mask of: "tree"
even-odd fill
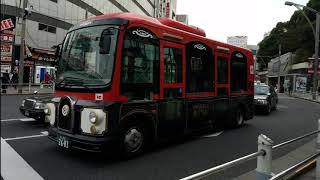
[[[305,17],[303,15],[301,11],[295,11],[288,22],[279,22],[276,27],[272,29],[269,36],[265,37],[259,44],[259,50],[257,56],[257,61],[262,64],[266,64],[273,58],[278,56],[278,50],[279,44],[281,44],[282,50],[282,55],[288,52],[292,52],[296,54],[295,58],[293,63],[297,63],[305,61],[313,55],[314,49],[314,37],[313,32]],[[320,12],[320,0],[310,0],[306,5]],[[314,26],[316,18],[315,14],[307,10],[303,10],[309,18]]]

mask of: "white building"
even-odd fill
[[[189,24],[188,21],[188,15],[182,14],[184,15],[180,14],[182,15],[176,15],[176,20],[183,23],[187,25]]]
[[[28,17],[27,24],[26,42],[30,47],[45,48],[49,48],[62,42],[67,30],[74,24],[88,17],[93,16],[117,12],[132,12],[149,16],[154,16],[156,7],[157,0],[29,0],[29,5],[33,6],[32,15]],[[1,13],[7,14],[13,16],[20,16],[21,11],[19,7],[18,1],[10,0],[1,0]],[[173,9],[170,15],[175,11],[175,6],[170,6],[170,9]],[[16,38],[16,44],[20,44],[20,38]],[[16,29],[20,29],[20,25],[16,24]]]
[[[165,17],[167,18],[176,19],[176,12],[177,0],[153,0],[155,1],[155,5],[156,13],[155,17]]]
[[[248,37],[246,36],[231,36],[227,37],[227,43],[232,45],[244,48],[247,48]]]

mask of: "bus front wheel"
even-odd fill
[[[123,129],[122,147],[123,152],[125,156],[126,157],[130,157],[135,156],[142,153],[146,145],[147,135],[146,127],[141,123],[137,122],[131,122],[133,123],[128,123]]]

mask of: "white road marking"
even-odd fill
[[[19,120],[25,122],[35,121],[35,119],[33,118],[23,118]]]
[[[4,180],[15,180],[19,179],[30,180],[43,180],[43,179],[25,160],[7,143],[2,137],[1,139],[1,176],[2,176]]]
[[[19,121],[21,119],[4,119],[6,120],[1,120],[1,122],[15,121]]]
[[[3,139],[6,141],[17,140],[21,139],[25,139],[39,137],[48,136],[48,131],[42,131],[44,132],[40,132],[42,133],[38,135],[25,136],[19,137],[9,138]]]
[[[222,131],[220,132],[218,132],[216,133],[203,136],[201,137],[207,138],[214,137],[218,136],[224,132]]]
[[[31,118],[20,118],[18,119],[7,119],[1,120],[1,122],[5,122],[16,121],[20,121],[24,122],[35,121],[35,119]]]

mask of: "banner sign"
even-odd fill
[[[12,20],[10,19],[4,19],[6,20],[2,20],[1,23],[1,31],[7,29],[9,29],[14,28],[14,24]]]
[[[1,37],[1,42],[5,42],[12,43],[14,42],[14,35],[10,34],[4,34],[2,33],[0,37]]]
[[[310,61],[308,67],[308,72],[309,74],[313,74],[314,73],[313,62],[314,61]],[[318,69],[318,74],[320,74],[320,64],[319,62]]]

